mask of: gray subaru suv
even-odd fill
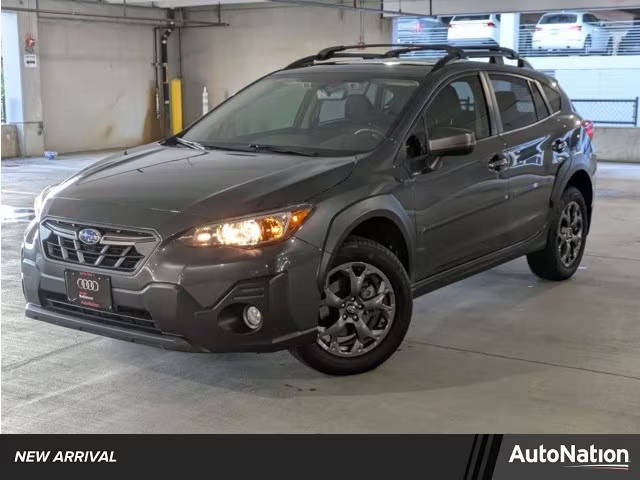
[[[525,254],[532,272],[550,281],[571,278],[580,263],[591,219],[595,162],[591,144],[591,125],[580,118],[556,81],[536,71],[513,51],[498,47],[454,47],[446,45],[369,45],[330,47],[257,80],[174,137],[113,155],[44,190],[36,200],[35,217],[25,233],[21,265],[27,317],[132,342],[185,351],[210,352],[290,350],[294,356],[313,368],[331,374],[355,374],[375,368],[396,351],[410,324],[413,298]],[[442,52],[440,57],[417,58],[425,51]]]

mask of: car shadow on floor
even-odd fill
[[[448,388],[494,381],[510,376],[528,374],[548,367],[512,359],[492,357],[473,352],[444,348],[426,343],[424,325],[414,325],[400,348],[388,361],[372,372],[350,377],[331,377],[315,371],[301,364],[286,352],[279,352],[267,354],[182,354],[171,352],[168,357],[146,364],[144,368],[159,375],[167,375],[183,381],[195,382],[217,388],[243,392],[270,398],[283,397],[337,395],[342,396],[413,392]],[[496,300],[496,308],[508,308],[539,295],[541,290],[557,288],[559,284],[545,281],[541,288],[520,290],[506,306],[503,300]],[[450,307],[445,315],[438,314],[438,324],[457,323],[460,318],[469,314],[467,305]],[[426,301],[414,315],[414,321],[424,321],[415,316],[428,318],[431,307]],[[489,272],[488,281],[495,275]],[[494,342],[501,343],[498,336]]]

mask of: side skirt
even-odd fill
[[[414,283],[412,287],[413,298],[415,298],[468,277],[512,260],[529,253],[543,249],[546,245],[547,229],[546,229],[529,239],[510,246],[433,275]]]

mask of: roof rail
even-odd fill
[[[456,46],[445,44],[364,44],[362,45],[344,45],[329,47],[322,50],[315,55],[304,57],[286,66],[285,69],[299,68],[312,65],[317,61],[324,61],[334,58],[355,58],[368,59],[393,58],[405,53],[429,50],[444,50],[447,54],[435,64],[432,71],[441,68],[451,61],[460,59],[481,58],[489,58],[490,63],[503,64],[503,58],[518,60],[518,67],[532,68],[530,64],[515,51],[511,49],[499,46],[475,45]],[[347,50],[356,49],[362,50],[368,48],[380,48],[388,47],[392,48],[384,53],[356,52],[343,52]]]
[[[403,53],[408,53],[412,51],[425,50],[442,50],[450,54],[454,52],[463,52],[458,48],[444,44],[435,44],[431,45],[421,44],[406,44],[375,44],[353,45],[344,45],[329,47],[322,50],[315,55],[304,57],[286,66],[285,69],[297,68],[312,65],[316,61],[325,61],[334,58],[361,58],[365,59],[382,58],[391,58],[396,57]],[[346,50],[357,49],[362,50],[368,48],[380,48],[382,47],[390,47],[391,49],[384,53],[373,53],[361,52],[341,53]]]

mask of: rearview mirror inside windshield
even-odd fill
[[[341,100],[345,99],[346,95],[346,90],[342,89],[328,91],[327,89],[317,89],[317,98],[320,100]]]

